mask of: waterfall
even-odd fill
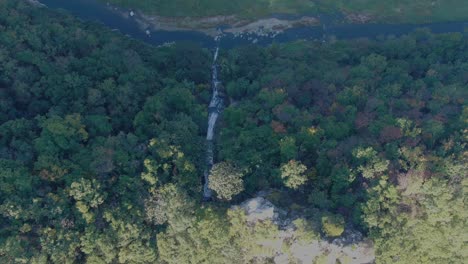
[[[215,38],[217,43],[213,58],[212,69],[212,78],[211,82],[212,92],[212,97],[208,109],[209,114],[208,121],[208,126],[206,139],[206,143],[207,148],[206,153],[206,168],[204,172],[204,180],[203,197],[205,201],[211,199],[212,194],[212,190],[208,187],[209,183],[209,177],[210,171],[214,163],[214,146],[213,142],[215,125],[218,118],[223,109],[224,104],[223,99],[219,91],[220,82],[218,79],[218,66],[217,61],[219,50],[219,37]]]

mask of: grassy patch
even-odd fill
[[[324,5],[330,10],[339,10],[343,12],[364,13],[371,15],[376,21],[391,22],[397,22],[420,23],[428,22],[451,21],[468,19],[468,1],[464,0],[320,0],[320,5]]]

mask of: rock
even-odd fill
[[[45,7],[47,6],[43,4],[37,0],[28,0],[26,1],[33,5],[39,7]]]
[[[275,255],[274,262],[274,263],[279,264],[286,264],[290,263],[289,260],[289,256],[286,254],[280,254],[276,256]]]
[[[274,205],[263,197],[256,197],[258,198],[250,199],[239,206],[244,209],[247,217],[247,221],[251,223],[255,222],[260,221],[270,220],[274,222],[278,220],[278,215],[275,211]]]
[[[364,238],[362,234],[355,230],[348,228],[344,231],[343,235],[330,241],[323,239],[317,239],[306,241],[298,239],[297,229],[293,222],[294,220],[302,216],[298,215],[288,217],[286,211],[276,207],[272,203],[266,199],[268,192],[260,192],[257,197],[246,201],[239,205],[233,208],[242,208],[245,212],[248,224],[253,225],[260,221],[271,220],[278,228],[278,232],[273,238],[266,240],[260,240],[256,242],[267,250],[263,253],[259,252],[255,257],[260,261],[272,260],[276,264],[299,263],[313,263],[319,258],[330,264],[342,263],[357,264],[367,264],[374,263],[375,259],[374,251],[372,242]]]
[[[362,24],[370,22],[373,19],[371,15],[363,13],[350,13],[346,15],[346,19],[351,22],[354,23]]]
[[[296,243],[292,244],[290,249],[291,253],[291,255],[295,257],[296,259],[300,260],[300,263],[314,263],[315,258],[322,255],[323,254],[323,250],[319,242],[320,241],[314,241],[308,244]]]
[[[350,244],[357,243],[363,240],[363,236],[360,232],[347,229],[344,232],[341,236],[333,240],[332,243],[338,246],[345,246]]]

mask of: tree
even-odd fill
[[[429,147],[434,147],[436,141],[440,139],[443,135],[445,131],[445,129],[443,123],[437,120],[432,119],[428,121],[426,121],[424,126],[423,133],[428,142]]]
[[[198,210],[196,218],[187,219],[188,226],[184,229],[177,230],[169,229],[157,235],[157,244],[160,258],[163,263],[173,264],[186,263],[218,263],[223,264],[240,263],[241,251],[232,240],[232,236],[229,231],[229,225],[224,216],[220,215],[210,208]]]
[[[280,149],[282,161],[287,161],[296,159],[297,157],[298,148],[297,147],[295,138],[291,137],[288,136],[280,140],[279,145],[280,145]]]
[[[0,159],[0,201],[11,196],[15,195],[23,197],[28,197],[31,193],[34,181],[34,178],[29,174],[28,170],[22,163],[9,160]]]
[[[244,78],[239,78],[238,80],[228,83],[226,87],[227,92],[229,96],[237,100],[243,99],[247,96],[255,95],[254,94],[258,91],[260,87],[258,83],[251,83],[247,80]]]
[[[380,141],[383,143],[394,141],[402,137],[402,133],[400,129],[400,128],[392,126],[385,126],[380,132]]]
[[[144,204],[145,206],[146,220],[150,223],[158,225],[168,224],[173,229],[178,230],[182,230],[188,226],[187,221],[191,221],[190,218],[194,212],[194,204],[184,191],[174,184],[167,184],[153,191],[150,196],[145,200]]]
[[[98,232],[93,228],[88,228],[85,233],[81,238],[81,249],[86,255],[87,263],[110,263],[115,262],[118,254],[118,247],[116,242],[115,234],[112,232],[104,232],[102,233]]]
[[[466,190],[467,178],[449,183],[444,179],[433,178],[425,181],[416,175],[408,178],[407,183],[399,191],[385,179],[369,191],[370,198],[364,207],[365,221],[370,229],[370,234],[376,244],[377,261],[383,263],[406,263],[410,262],[425,263],[463,263],[467,256],[465,239],[462,237],[466,228],[466,213],[463,194]]]
[[[82,214],[85,219],[88,223],[92,222],[94,218],[94,213],[90,212],[91,208],[96,208],[103,203],[105,198],[105,194],[100,194],[100,184],[95,180],[88,180],[83,178],[79,180],[81,181],[73,182],[70,187],[69,195],[75,199],[77,208]]]
[[[13,236],[8,237],[3,237],[0,243],[0,261],[3,263],[28,263],[28,257],[34,252],[27,252],[25,243],[19,237]]]
[[[69,173],[73,164],[70,163],[67,158],[78,151],[82,145],[88,140],[88,135],[81,121],[81,115],[77,114],[63,116],[62,117],[55,115],[47,118],[42,116],[38,118],[40,127],[42,128],[41,135],[34,141],[35,145],[35,148],[39,155],[35,164],[34,165],[36,170],[40,171],[40,176],[44,179],[51,181],[57,181],[63,178],[63,176]]]
[[[389,161],[381,158],[377,155],[378,153],[371,147],[366,148],[360,147],[353,150],[353,155],[358,161],[360,165],[358,166],[357,171],[361,173],[363,177],[369,179],[374,178],[380,175],[388,169]]]
[[[298,189],[301,186],[306,183],[308,179],[306,174],[304,173],[307,171],[307,167],[304,165],[299,161],[293,160],[291,160],[287,163],[282,165],[281,168],[281,177],[283,180],[285,185],[290,188],[294,189]]]
[[[279,236],[278,226],[269,220],[263,221],[259,221],[252,223],[247,222],[247,218],[243,209],[237,208],[228,209],[227,218],[229,222],[229,229],[228,233],[231,238],[231,245],[238,253],[236,263],[269,263],[268,260],[271,260],[275,251],[275,246],[278,242],[281,243]]]
[[[334,237],[339,236],[343,233],[344,229],[344,225],[345,223],[344,218],[340,215],[333,215],[329,214],[329,215],[322,216],[321,221],[322,225],[322,229],[325,234],[330,237]]]
[[[209,188],[215,191],[219,199],[226,200],[231,200],[234,196],[238,194],[244,190],[243,180],[242,179],[244,175],[244,171],[236,166],[229,162],[219,162],[221,163],[214,164],[210,172],[209,179]]]

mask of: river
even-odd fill
[[[339,39],[364,38],[375,38],[382,35],[393,35],[397,36],[409,33],[420,27],[429,28],[433,33],[463,32],[468,26],[468,22],[453,22],[426,24],[350,24],[327,22],[326,26],[322,25],[318,26],[302,27],[289,29],[273,37],[265,37],[254,35],[250,35],[236,36],[232,34],[224,34],[222,40],[218,45],[222,48],[230,48],[255,42],[260,45],[266,45],[276,42],[276,43],[287,42],[300,39],[315,40],[323,40],[329,37],[335,37]],[[136,21],[130,16],[127,18],[112,10],[110,6],[95,0],[38,0],[51,9],[63,9],[86,21],[95,21],[103,24],[109,28],[119,30],[120,32],[133,38],[139,39],[151,44],[158,45],[166,43],[181,41],[187,41],[196,42],[205,47],[215,47],[216,43],[213,38],[200,32],[190,31],[157,31],[147,34]]]

